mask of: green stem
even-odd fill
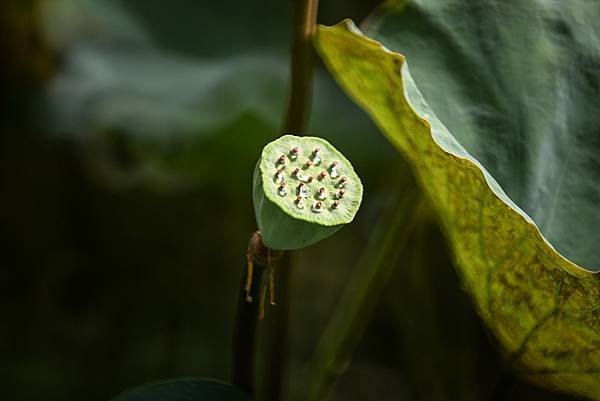
[[[263,376],[264,388],[264,392],[261,398],[264,401],[277,401],[284,398],[284,393],[289,360],[289,338],[290,332],[289,328],[290,306],[291,274],[290,252],[285,252],[282,257],[276,269],[276,301],[277,305],[269,310],[268,325],[269,336],[268,337],[268,343],[265,347],[264,358],[265,362]]]
[[[293,38],[291,58],[291,81],[287,109],[284,121],[283,132],[301,135],[305,130],[309,117],[311,105],[313,73],[314,67],[313,56],[314,58],[312,40],[316,30],[316,24],[318,5],[318,0],[293,0]]]
[[[268,260],[266,256],[268,251],[264,246],[260,237],[258,230],[252,235],[248,245],[245,268],[242,277],[238,299],[238,304],[233,337],[232,352],[232,372],[231,379],[233,383],[252,397],[255,395],[255,372],[256,366],[255,353],[257,322],[261,307],[259,298],[262,282],[262,277],[267,268]],[[249,289],[246,283],[250,284]],[[248,277],[249,273],[253,277]]]
[[[412,187],[408,193],[402,194],[402,200],[392,199],[391,209],[381,217],[365,251],[353,273],[326,329],[318,344],[313,358],[307,370],[307,376],[301,399],[303,401],[322,401],[328,398],[338,377],[343,373],[351,360],[353,352],[359,341],[381,293],[389,280],[399,256],[414,228],[421,217],[425,204],[416,188]]]
[[[293,0],[293,38],[291,58],[291,78],[288,102],[283,125],[283,132],[300,135],[304,133],[309,119],[312,96],[314,62],[313,46],[312,41],[316,28],[318,5],[318,0]],[[289,252],[285,252],[277,269],[277,307],[271,310],[269,329],[270,333],[268,346],[265,351],[265,371],[264,376],[265,388],[263,400],[268,401],[278,401],[284,398],[285,382],[289,361],[289,340],[290,298],[292,275]]]
[[[291,60],[291,79],[288,103],[283,126],[283,133],[303,134],[306,128],[310,112],[312,92],[313,68],[313,52],[312,41],[316,28],[318,0],[294,0],[293,37]],[[262,273],[269,267],[263,256],[272,252],[263,243],[259,232],[255,232],[251,238],[248,250],[249,260],[253,262],[256,277],[252,282],[250,293],[256,301],[251,303],[246,300],[246,276],[249,270],[247,265],[239,293],[238,308],[233,344],[233,359],[232,382],[247,392],[251,397],[255,397],[256,335],[256,324],[261,313],[259,297]],[[265,372],[263,376],[265,385],[263,399],[269,401],[277,401],[282,398],[288,357],[289,319],[289,307],[291,280],[290,252],[285,252],[279,256],[276,280],[277,308],[273,308],[269,314],[270,341],[265,351]]]

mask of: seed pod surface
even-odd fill
[[[301,248],[319,241],[331,235],[344,225],[352,221],[361,203],[363,190],[362,184],[349,161],[328,142],[320,138],[285,135],[265,146],[254,172],[253,200],[257,222],[265,245],[273,249],[289,250]],[[339,193],[339,176],[340,172],[346,179],[343,199],[324,197],[323,193]],[[307,159],[314,158],[318,153],[319,167],[306,163]],[[285,169],[281,169],[281,155],[286,155]],[[280,189],[283,181],[289,190],[283,195]],[[329,168],[327,176],[321,174],[323,170],[323,165]],[[331,166],[334,166],[335,178],[331,178]],[[314,180],[308,178],[319,177]]]

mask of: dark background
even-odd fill
[[[233,319],[247,241],[255,226],[251,198],[251,173],[262,146],[278,136],[287,87],[290,10],[287,1],[91,0],[3,0],[0,4],[1,97],[0,182],[0,392],[1,400],[107,400],[126,388],[165,377],[198,375],[228,380]],[[370,321],[351,365],[336,387],[335,400],[489,400],[501,377],[501,355],[461,289],[435,219],[431,217],[409,241]],[[327,138],[352,160],[365,185],[365,202],[354,223],[331,238],[293,254],[294,286],[292,295],[293,359],[290,386],[301,395],[303,370],[349,276],[385,206],[415,184],[403,162],[368,119],[343,94],[320,64],[317,71],[313,115],[308,133]],[[321,2],[319,22],[332,24],[348,16],[360,22],[379,2],[330,0]],[[501,385],[510,400],[564,400],[568,398],[511,379]]]

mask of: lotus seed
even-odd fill
[[[304,168],[307,169],[313,164],[313,163],[310,159],[306,161],[304,165]]]
[[[279,187],[278,190],[278,194],[281,196],[286,196],[287,194],[286,188],[286,184],[283,182],[282,182]]]
[[[276,174],[275,175],[275,182],[278,183],[282,183],[284,180],[284,175],[282,170],[278,170]]]
[[[298,196],[295,201],[296,207],[299,209],[303,209],[304,207],[304,203],[302,197]]]
[[[305,184],[304,183],[300,183],[297,188],[299,198],[307,198],[308,196],[308,190]]]
[[[327,194],[325,189],[326,188],[322,187],[318,189],[317,194],[317,198],[321,200],[323,200],[327,198]]]
[[[277,163],[280,164],[285,164],[286,160],[286,159],[285,155],[281,155],[277,160]]]
[[[297,177],[300,170],[298,169],[300,168],[295,168],[292,172],[292,174],[291,172],[292,176],[296,176]]]
[[[339,163],[337,162],[333,162],[330,167],[330,177],[332,178],[336,178],[340,176],[339,168],[340,170]]]
[[[320,164],[321,160],[321,151],[319,147],[318,147],[313,150],[312,159],[313,163],[316,165]]]
[[[312,209],[314,212],[319,213],[323,211],[323,206],[322,202],[318,201],[313,204]]]
[[[331,206],[333,210],[337,209],[340,205],[340,201],[339,200],[335,200],[334,202],[333,200],[332,206]]]
[[[347,183],[347,179],[346,177],[342,177],[339,181],[337,185],[338,188],[345,188]]]
[[[296,160],[296,159],[300,152],[300,148],[296,146],[297,147],[293,147],[290,151],[290,155],[292,160]]]
[[[338,199],[342,199],[344,196],[346,191],[343,189],[342,189],[338,192],[337,197]]]

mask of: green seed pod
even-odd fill
[[[265,146],[254,172],[253,199],[256,218],[265,245],[272,249],[285,250],[298,249],[317,242],[333,234],[344,225],[351,222],[359,208],[362,198],[363,189],[361,181],[348,160],[328,142],[320,138],[285,135]]]

